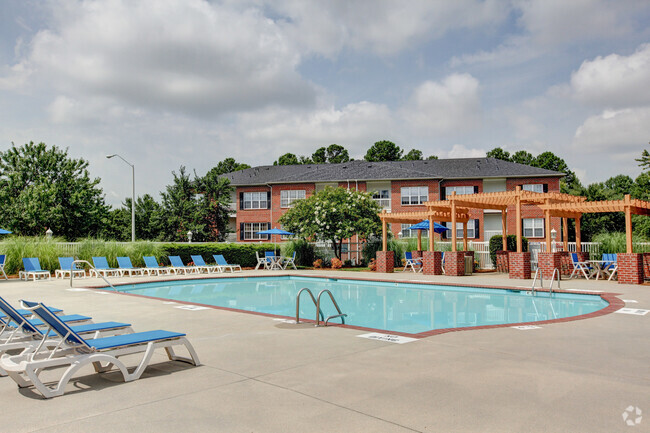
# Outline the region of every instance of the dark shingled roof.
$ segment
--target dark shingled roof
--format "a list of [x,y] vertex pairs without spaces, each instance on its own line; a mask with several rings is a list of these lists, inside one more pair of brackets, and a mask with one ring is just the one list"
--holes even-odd
[[230,180],[233,186],[259,185],[285,183],[328,182],[355,180],[359,181],[374,180],[440,179],[502,178],[523,177],[553,177],[564,176],[564,173],[491,158],[459,158],[457,159],[448,159],[408,161],[372,162],[362,160],[336,164],[316,164],[273,166],[258,166],[222,175]]

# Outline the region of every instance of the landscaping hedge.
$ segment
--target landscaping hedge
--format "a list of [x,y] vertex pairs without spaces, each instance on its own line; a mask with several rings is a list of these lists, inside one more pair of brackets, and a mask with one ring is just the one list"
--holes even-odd
[[257,265],[256,250],[260,256],[264,256],[265,251],[274,250],[274,244],[269,243],[265,244],[245,244],[223,243],[205,243],[199,244],[177,243],[171,243],[161,245],[162,254],[159,258],[164,264],[169,265],[167,256],[174,255],[180,256],[184,263],[188,264],[191,260],[191,255],[201,255],[207,264],[211,264],[215,262],[213,257],[214,253],[223,255],[228,263],[233,264],[239,264],[243,267],[253,267]]
[[[490,238],[489,245],[489,251],[492,262],[496,268],[496,252],[502,250],[502,235],[495,235]],[[506,243],[507,247],[507,251],[517,251],[517,242],[516,235],[507,235]],[[523,252],[528,252],[528,239],[522,236],[522,248]]]

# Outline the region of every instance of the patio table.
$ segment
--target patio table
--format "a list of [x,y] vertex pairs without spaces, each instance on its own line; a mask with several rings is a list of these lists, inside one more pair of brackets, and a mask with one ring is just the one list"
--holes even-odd
[[595,275],[597,281],[602,274],[604,279],[610,276],[610,272],[604,268],[604,264],[611,263],[611,261],[604,260],[588,260],[587,263],[591,264],[593,269],[591,271],[589,275],[590,280]]

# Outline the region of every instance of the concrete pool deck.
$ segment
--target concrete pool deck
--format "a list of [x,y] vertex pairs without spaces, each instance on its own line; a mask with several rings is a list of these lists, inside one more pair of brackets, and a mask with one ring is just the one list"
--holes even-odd
[[[31,389],[19,389],[9,377],[0,378],[0,396],[4,409],[0,431],[23,432],[300,432],[411,432],[415,431],[468,432],[587,432],[650,431],[650,315],[610,314],[583,320],[541,325],[538,329],[522,330],[507,327],[445,333],[401,345],[356,337],[365,331],[340,327],[316,328],[309,324],[288,324],[269,317],[219,309],[184,310],[160,300],[76,288],[101,285],[100,279],[75,280],[75,291],[70,291],[69,281],[53,280],[36,282],[0,281],[0,294],[11,303],[23,299],[39,300],[70,312],[91,315],[96,321],[115,320],[131,322],[135,330],[164,329],[186,332],[204,365],[197,367],[168,361],[164,354],[156,354],[141,380],[123,384],[120,373],[95,374],[91,366],[83,369],[71,381],[64,396],[46,401]],[[381,274],[334,271],[285,271],[281,274],[426,281],[510,287],[529,287],[533,280],[510,280],[505,274],[477,274],[465,277],[427,276],[410,273]],[[650,287],[603,281],[565,280],[561,288],[619,293],[628,308],[650,310]],[[622,414],[629,406],[641,408],[643,415],[635,431],[625,424]],[[110,279],[114,282],[144,282],[159,277]],[[242,275],[281,275],[277,272],[245,271]]]

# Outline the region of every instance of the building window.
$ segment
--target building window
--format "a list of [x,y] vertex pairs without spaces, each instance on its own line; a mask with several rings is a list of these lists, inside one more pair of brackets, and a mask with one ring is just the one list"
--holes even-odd
[[[475,219],[470,219],[467,223],[467,232],[468,230],[467,239],[477,239],[476,233],[477,235],[476,230],[477,224]],[[456,239],[463,239],[463,223],[456,223]],[[452,223],[450,222],[446,222],[445,225],[451,229],[445,232],[445,238],[451,238],[451,233]]]
[[454,190],[457,194],[455,195],[474,194],[475,192],[475,187],[473,186],[447,186],[446,188],[445,186],[446,194],[447,196],[451,195]]
[[390,209],[391,207],[390,192],[389,190],[380,190],[378,191],[374,191],[372,197],[382,208],[383,209]]
[[420,205],[427,201],[428,201],[428,187],[401,187],[401,205]]
[[414,224],[401,224],[401,233],[402,233],[401,237],[404,238],[412,238],[417,237],[417,232],[420,231],[422,232],[422,237],[427,239],[428,235],[428,230],[409,230],[408,228],[412,226]]
[[531,238],[544,238],[544,218],[530,218],[528,219],[523,219],[523,233],[524,237]]
[[243,209],[268,209],[268,196],[267,192],[243,192]]
[[267,230],[270,225],[269,223],[243,223],[243,229],[242,240],[268,240],[269,235],[263,234],[258,234],[259,231]]
[[544,191],[544,184],[526,184],[522,185],[522,190],[530,191],[539,193],[543,193]]
[[306,195],[306,190],[281,190],[281,208],[287,208],[292,207],[293,202],[301,199],[305,199]]

